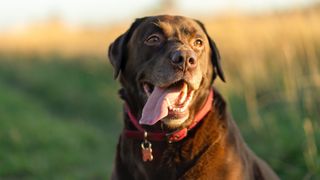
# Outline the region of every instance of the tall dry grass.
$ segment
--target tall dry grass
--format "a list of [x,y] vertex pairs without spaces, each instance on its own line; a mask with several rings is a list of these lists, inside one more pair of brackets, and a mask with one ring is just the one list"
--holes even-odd
[[93,27],[85,26],[81,27],[69,26],[59,19],[54,18],[46,21],[34,23],[23,27],[19,26],[15,27],[9,31],[0,32],[0,50],[4,53],[17,53],[29,55],[30,54],[48,55],[54,53],[64,56],[68,56],[68,57],[85,55],[102,57],[106,55],[108,45],[113,38],[117,36],[119,32],[125,28],[125,24],[115,26],[97,27]]
[[[243,97],[248,115],[247,123],[251,125],[245,128],[252,127],[258,136],[264,133],[269,133],[270,141],[257,143],[258,146],[268,142],[269,145],[277,144],[278,138],[282,138],[288,135],[287,145],[283,144],[283,148],[295,144],[303,153],[304,161],[308,169],[305,173],[304,179],[311,179],[320,174],[320,155],[318,149],[320,145],[320,74],[319,70],[320,66],[320,9],[308,9],[308,10],[264,16],[249,17],[229,17],[217,20],[207,24],[210,33],[215,39],[220,48],[223,59],[223,64],[226,70],[228,85],[217,84],[231,102],[234,94]],[[276,118],[272,118],[272,111],[278,110],[284,115],[280,115]],[[277,163],[287,165],[281,157],[277,160]],[[283,128],[278,127],[283,123],[285,123]],[[284,133],[286,126],[289,132]],[[276,136],[278,133],[283,135],[282,137]],[[296,157],[301,156],[296,153]],[[249,136],[256,134],[252,133]]]

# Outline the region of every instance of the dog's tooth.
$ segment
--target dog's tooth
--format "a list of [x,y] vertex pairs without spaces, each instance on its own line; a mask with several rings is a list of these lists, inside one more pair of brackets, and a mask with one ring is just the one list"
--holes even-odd
[[184,105],[183,110],[184,111],[186,111],[189,106],[189,102],[188,102]]
[[152,94],[149,92],[150,89],[148,85],[146,84],[143,85],[144,90],[148,97]]
[[168,99],[169,98],[165,98],[165,102],[166,101],[169,108],[171,107],[172,109],[172,105]]
[[186,111],[187,107],[187,105],[185,105],[181,108],[182,112]]
[[168,109],[171,111],[175,110],[174,109],[172,105],[168,99],[169,98],[165,98],[165,102],[166,101],[168,105]]
[[184,104],[182,108],[184,112],[185,110],[186,112],[187,107],[188,108],[191,101],[191,99],[189,96],[188,98]]
[[186,104],[189,104],[190,100],[191,102],[191,97],[188,97],[187,101],[186,99]]
[[186,102],[185,107],[189,106],[191,99],[190,99]]
[[193,97],[194,91],[191,91],[188,97],[187,102],[190,101],[191,101],[192,97]]
[[188,86],[185,82],[184,84],[180,95],[179,104],[183,104],[183,101],[184,103],[187,97],[188,91]]
[[185,101],[187,97],[187,93],[183,91],[181,94],[181,96],[179,100],[179,104],[183,104]]
[[189,97],[192,98],[194,93],[194,91],[191,91]]

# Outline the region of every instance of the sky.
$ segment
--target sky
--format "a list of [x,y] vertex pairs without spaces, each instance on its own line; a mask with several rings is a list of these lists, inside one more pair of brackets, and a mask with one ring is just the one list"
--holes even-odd
[[[147,13],[154,9],[158,9],[161,0],[0,0],[0,29],[7,29],[14,26],[27,24],[31,22],[45,20],[49,17],[58,17],[67,23],[76,25],[85,24],[104,24],[110,22],[115,22],[127,19],[133,19],[138,15],[148,15]],[[177,10],[185,15],[213,15],[228,9],[235,9],[247,12],[255,12],[269,10],[277,10],[293,6],[296,7],[304,6],[318,0],[176,0],[175,3]]]

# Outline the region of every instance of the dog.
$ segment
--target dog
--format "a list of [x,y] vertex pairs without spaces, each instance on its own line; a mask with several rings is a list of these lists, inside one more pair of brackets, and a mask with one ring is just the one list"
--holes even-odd
[[204,26],[200,21],[181,16],[160,15],[140,18],[136,20],[126,32],[120,36],[109,46],[108,57],[114,69],[114,77],[119,79],[121,86],[119,93],[124,102],[124,127],[117,146],[114,168],[111,179],[135,179],[140,180],[167,179],[230,179],[235,180],[246,179],[265,179],[270,180],[279,178],[270,167],[250,150],[244,141],[235,123],[226,108],[226,103],[217,90],[211,86],[216,78],[226,81],[222,68],[219,52],[215,43],[209,36]]

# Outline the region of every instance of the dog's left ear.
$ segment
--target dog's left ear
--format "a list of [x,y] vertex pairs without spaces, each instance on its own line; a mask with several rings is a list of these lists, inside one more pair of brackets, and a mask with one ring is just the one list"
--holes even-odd
[[214,78],[216,74],[217,75],[218,75],[220,79],[224,82],[225,82],[225,79],[221,64],[221,59],[220,54],[217,47],[215,43],[210,37],[205,27],[201,21],[195,20],[201,27],[205,33],[208,39],[211,51],[211,57],[212,63],[214,67],[214,74],[215,72]]
[[127,44],[134,31],[137,27],[145,18],[140,18],[142,19],[137,19],[125,33],[121,35],[109,46],[108,53],[109,60],[112,65],[113,66],[115,71],[114,74],[114,76],[115,80],[118,76],[120,72],[125,66],[126,61],[127,57]]

